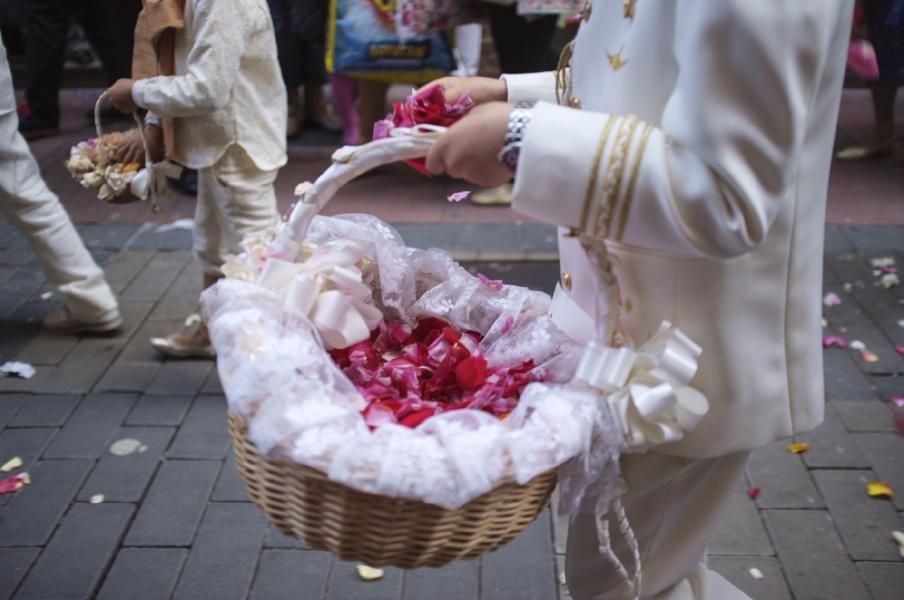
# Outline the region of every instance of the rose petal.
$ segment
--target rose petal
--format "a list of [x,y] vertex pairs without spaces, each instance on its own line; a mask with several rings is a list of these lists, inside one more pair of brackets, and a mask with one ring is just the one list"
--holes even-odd
[[92,504],[99,504],[104,502],[105,498],[106,497],[102,494],[95,494],[90,497],[89,502]]
[[809,450],[809,444],[806,442],[799,442],[795,443],[790,443],[787,447],[788,452],[795,454],[800,454],[805,452]]
[[468,190],[463,191],[455,192],[447,196],[447,201],[455,203],[459,203],[463,201],[468,199],[472,192]]
[[874,481],[866,484],[866,488],[867,494],[871,497],[891,498],[893,495],[893,491],[889,483],[885,481]]
[[833,292],[828,292],[825,296],[823,300],[824,305],[828,307],[836,306],[842,303],[841,299],[838,295]]
[[866,345],[861,341],[859,340],[855,340],[849,343],[851,349],[852,349],[856,351],[862,351],[866,349]]
[[360,563],[356,568],[359,577],[365,581],[376,581],[382,579],[384,575],[384,573],[382,569],[371,567]]
[[4,464],[3,466],[0,466],[0,471],[5,472],[10,472],[21,467],[23,464],[21,457],[15,456]]
[[823,347],[826,348],[836,347],[842,349],[847,347],[847,343],[842,337],[834,335],[830,335],[823,338]]
[[880,361],[879,356],[867,349],[863,349],[860,354],[862,360],[867,363],[875,363]]
[[752,500],[756,500],[759,495],[761,491],[759,487],[750,487],[747,491],[747,496]]
[[749,571],[751,577],[757,580],[763,579],[764,577],[763,573],[758,569],[756,568],[750,568]]
[[898,353],[900,355],[904,355],[904,345],[896,345],[895,348],[896,353]]
[[477,277],[482,284],[498,291],[502,291],[503,283],[501,280],[494,280],[489,278],[482,273],[477,273]]

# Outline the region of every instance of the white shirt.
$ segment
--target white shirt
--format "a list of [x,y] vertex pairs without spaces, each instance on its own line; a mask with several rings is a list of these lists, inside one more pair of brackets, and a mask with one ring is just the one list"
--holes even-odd
[[279,66],[272,22],[265,0],[189,0],[184,7],[185,28],[177,32],[175,47],[176,75],[155,77],[135,82],[132,94],[136,104],[160,116],[175,118],[176,160],[189,167],[197,169],[213,166],[231,144],[239,144],[261,170],[274,170],[287,162],[285,134],[287,114],[286,93]]

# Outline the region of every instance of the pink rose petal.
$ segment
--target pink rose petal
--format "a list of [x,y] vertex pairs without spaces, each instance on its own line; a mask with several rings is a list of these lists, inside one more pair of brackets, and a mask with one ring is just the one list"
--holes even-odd
[[482,284],[498,291],[501,291],[504,283],[500,280],[494,280],[489,278],[482,273],[477,273],[477,277]]
[[824,348],[829,348],[833,347],[842,348],[842,349],[847,347],[847,343],[842,337],[834,335],[824,336],[822,344]]
[[455,192],[447,196],[447,201],[455,203],[459,203],[468,199],[472,192],[468,190],[463,191]]
[[833,292],[828,292],[825,296],[823,300],[824,305],[828,307],[836,306],[842,303],[841,299],[838,295]]

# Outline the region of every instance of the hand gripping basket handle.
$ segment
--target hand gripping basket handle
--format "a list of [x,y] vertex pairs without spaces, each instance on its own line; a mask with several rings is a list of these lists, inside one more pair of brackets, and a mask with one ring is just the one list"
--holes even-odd
[[411,129],[398,129],[392,130],[390,137],[376,140],[360,146],[346,146],[339,149],[332,156],[333,163],[303,194],[302,198],[293,208],[288,220],[287,234],[295,241],[302,240],[312,219],[332,198],[340,188],[355,178],[377,167],[399,161],[424,157],[439,135],[444,132],[446,128],[422,125]]
[[[144,124],[136,111],[131,114],[137,126],[137,130],[144,150],[145,158],[145,166],[148,170],[152,168],[152,160],[144,129]],[[102,93],[96,102],[94,109],[94,116],[97,139],[100,139],[104,134],[101,119],[101,108],[103,103],[107,98],[106,93]]]

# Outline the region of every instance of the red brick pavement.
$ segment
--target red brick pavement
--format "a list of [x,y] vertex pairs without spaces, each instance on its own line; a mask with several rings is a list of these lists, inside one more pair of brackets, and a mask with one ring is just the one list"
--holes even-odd
[[[447,194],[469,187],[447,178],[428,179],[401,165],[381,169],[351,184],[331,203],[326,212],[369,212],[389,222],[404,223],[450,222],[472,223],[485,222],[512,222],[523,219],[507,208],[451,204],[446,199]],[[93,133],[83,115],[91,107],[94,93],[84,90],[69,90],[63,93],[64,114],[61,134],[53,138],[36,141],[32,147],[50,187],[58,192],[75,220],[80,223],[167,221],[192,216],[193,199],[183,196],[168,198],[166,210],[160,215],[151,214],[146,205],[108,206],[94,198],[90,192],[80,188],[72,181],[62,165],[71,145]],[[840,224],[904,224],[904,147],[899,145],[897,155],[892,159],[869,162],[834,164],[829,193],[828,222]],[[290,148],[290,163],[281,171],[277,184],[281,210],[287,211],[293,199],[292,191],[296,183],[314,178],[328,166],[329,147],[295,147]],[[868,92],[861,90],[847,90],[844,97],[838,135],[839,145],[852,143],[870,131],[872,118]],[[405,89],[395,89],[393,95],[404,94]],[[904,119],[899,119],[900,128],[904,132]],[[898,108],[904,110],[904,94]]]

